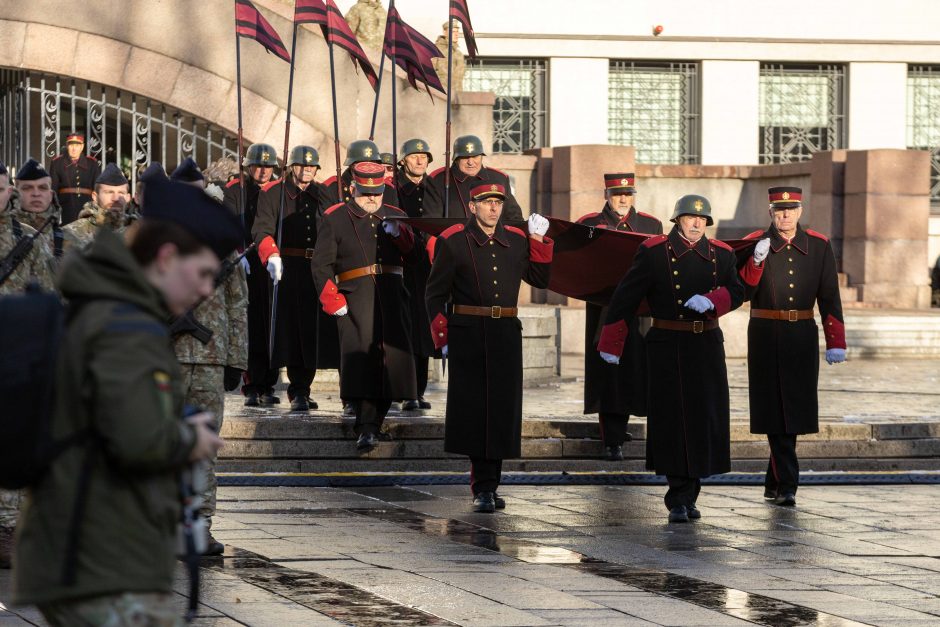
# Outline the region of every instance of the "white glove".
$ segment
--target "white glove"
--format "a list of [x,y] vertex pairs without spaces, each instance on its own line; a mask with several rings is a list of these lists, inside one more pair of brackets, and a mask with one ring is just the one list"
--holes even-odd
[[546,234],[549,227],[549,223],[548,219],[538,214],[532,213],[528,219],[528,230],[530,235],[544,236]]
[[332,314],[333,316],[340,317],[347,315],[348,311],[348,307],[349,306],[345,305],[338,310]]
[[615,364],[615,365],[620,363],[620,358],[615,355],[601,351],[598,351],[602,359],[609,364]]
[[711,300],[704,296],[697,294],[688,299],[685,303],[685,306],[699,313],[703,313],[706,311],[714,309],[714,304]]
[[400,223],[396,220],[387,220],[382,223],[383,228],[384,232],[394,238],[399,237],[400,233]]
[[268,259],[267,266],[267,270],[275,284],[281,280],[283,273],[283,263],[281,258],[277,255],[273,255]]
[[846,359],[846,350],[841,348],[833,348],[831,349],[827,349],[825,356],[827,363],[831,365],[844,362]]
[[754,262],[758,265],[763,262],[769,253],[770,245],[770,238],[764,238],[756,244],[753,255]]
[[250,264],[247,257],[243,256],[240,260],[240,264],[246,275],[250,275],[251,270],[250,269]]
[[442,354],[442,356],[446,358],[448,355],[448,345],[444,345],[441,350]]

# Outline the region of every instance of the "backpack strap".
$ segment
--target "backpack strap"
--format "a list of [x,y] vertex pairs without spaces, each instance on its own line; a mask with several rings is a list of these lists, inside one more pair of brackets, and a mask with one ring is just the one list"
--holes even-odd
[[58,259],[62,257],[64,248],[64,233],[58,221],[53,221],[53,228],[54,258]]

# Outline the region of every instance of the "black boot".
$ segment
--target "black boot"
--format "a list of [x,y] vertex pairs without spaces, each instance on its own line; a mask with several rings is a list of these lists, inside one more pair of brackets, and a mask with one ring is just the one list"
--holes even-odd
[[493,492],[481,492],[474,497],[473,504],[473,511],[481,513],[494,513],[496,508],[494,494]]
[[621,461],[625,458],[623,458],[622,446],[618,445],[614,445],[606,447],[606,455],[605,459],[609,461]]
[[245,396],[244,406],[249,407],[256,407],[260,406],[259,397],[258,393],[252,392],[248,392]]
[[683,505],[679,505],[672,508],[669,513],[668,520],[671,523],[684,523],[689,522],[689,516],[687,507]]
[[295,396],[291,402],[291,412],[307,412],[310,408],[309,403],[307,397],[304,395]]
[[378,440],[375,434],[371,433],[364,433],[359,436],[356,447],[358,453],[365,454],[375,449]]
[[262,406],[267,406],[275,405],[280,403],[280,399],[273,392],[272,390],[261,395],[259,400]]

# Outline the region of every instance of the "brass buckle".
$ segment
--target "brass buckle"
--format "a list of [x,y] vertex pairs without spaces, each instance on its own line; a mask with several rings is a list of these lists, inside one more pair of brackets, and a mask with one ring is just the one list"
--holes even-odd
[[370,269],[370,273],[374,275],[376,275],[380,274],[381,270],[381,266],[378,264],[373,264],[369,267]]
[[501,317],[501,306],[491,306],[491,318],[496,319],[502,318]]
[[304,254],[304,258],[308,259],[312,259],[314,255],[314,249],[312,248],[306,248]]
[[704,330],[704,321],[698,320],[692,321],[692,329],[693,333],[698,334],[702,333]]
[[790,322],[794,322],[798,321],[798,310],[787,310],[787,321]]

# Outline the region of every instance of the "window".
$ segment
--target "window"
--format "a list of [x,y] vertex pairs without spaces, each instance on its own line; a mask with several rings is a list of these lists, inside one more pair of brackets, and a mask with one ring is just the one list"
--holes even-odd
[[760,135],[760,163],[786,163],[809,160],[814,152],[842,148],[845,144],[845,91],[844,68],[839,65],[795,65],[761,64],[759,113]]
[[466,91],[487,91],[495,93],[496,99],[494,106],[494,136],[492,153],[520,153],[525,150],[547,145],[545,100],[546,102],[546,64],[544,60],[518,59],[475,59],[468,62],[462,88]]
[[908,73],[907,98],[907,137],[906,144],[909,149],[930,151],[931,155],[931,204],[933,213],[940,213],[940,66],[909,66]]
[[699,163],[699,124],[700,116],[698,65],[694,63],[612,61],[609,70],[609,87],[608,139],[611,144],[635,146],[637,163],[652,164],[676,164]]

